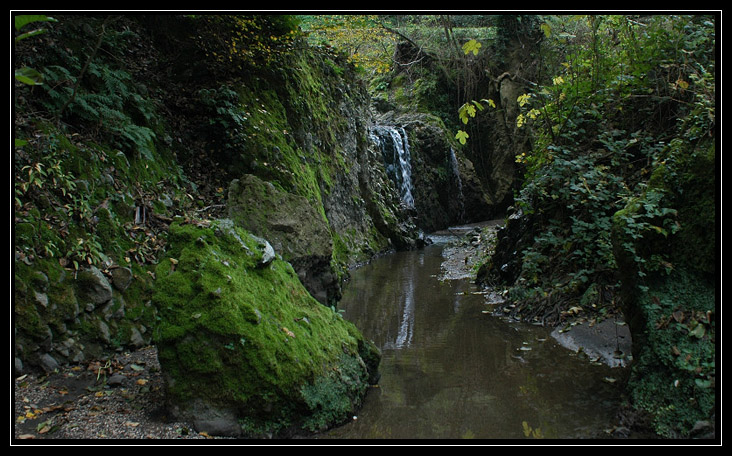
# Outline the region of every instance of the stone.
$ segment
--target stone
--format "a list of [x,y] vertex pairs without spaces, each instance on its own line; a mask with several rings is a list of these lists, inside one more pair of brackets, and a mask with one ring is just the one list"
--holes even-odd
[[104,321],[100,320],[99,319],[97,326],[99,330],[99,335],[102,340],[107,343],[111,343],[111,335],[109,327]]
[[119,386],[123,384],[126,379],[127,378],[123,375],[118,373],[115,373],[107,379],[106,384],[110,386]]
[[267,240],[256,236],[252,236],[259,244],[262,249],[262,258],[258,261],[257,266],[261,268],[269,266],[275,258],[276,256],[275,252],[273,248]]
[[204,432],[209,435],[229,437],[240,437],[242,433],[241,425],[239,424],[236,412],[226,407],[216,408],[211,407],[199,400],[195,400],[191,408],[193,412],[193,426],[199,433]]
[[46,294],[45,293],[41,293],[37,291],[34,291],[34,297],[36,302],[45,308],[48,307],[48,298]]
[[129,342],[134,348],[139,348],[147,344],[142,334],[138,328],[133,326],[130,330],[130,338]]
[[[156,269],[156,290],[152,299],[159,316],[154,339],[166,387],[169,411],[177,418],[192,421],[199,432],[229,436],[258,436],[287,433],[291,426],[305,432],[340,423],[361,404],[380,359],[380,351],[371,343],[366,341],[354,325],[314,299],[299,280],[292,266],[276,257],[264,268],[259,267],[260,257],[248,253],[259,249],[262,241],[238,227],[232,228],[236,237],[226,229],[217,229],[215,220],[210,227],[172,224],[170,228],[168,256],[179,259],[174,268],[170,261],[160,261]],[[247,250],[240,247],[239,240],[247,245]]]
[[613,319],[607,319],[597,323],[581,322],[568,330],[556,329],[550,334],[560,345],[574,352],[582,351],[591,359],[596,359],[611,367],[626,367],[631,360],[632,344],[632,337],[628,326],[622,322],[618,322]]
[[[112,288],[109,282],[102,272],[98,268],[91,266],[90,268],[79,273],[77,277],[77,284],[80,298],[86,301],[87,304],[91,304],[92,311],[98,305],[105,303],[112,298]],[[89,305],[86,309],[89,310]]]
[[49,354],[46,353],[41,356],[39,360],[41,368],[47,373],[51,373],[60,367],[58,361]]
[[119,267],[111,269],[110,273],[112,278],[112,283],[115,288],[120,291],[124,291],[128,288],[131,283],[133,277],[131,269],[126,267]]
[[318,296],[323,304],[331,303],[340,299],[340,285],[332,273],[331,262],[333,251],[333,242],[327,222],[305,197],[279,190],[270,183],[264,181],[253,175],[245,175],[230,184],[227,204],[230,218],[236,225],[242,227],[253,234],[265,238],[274,250],[280,253],[284,259],[292,264],[308,290],[314,296]]

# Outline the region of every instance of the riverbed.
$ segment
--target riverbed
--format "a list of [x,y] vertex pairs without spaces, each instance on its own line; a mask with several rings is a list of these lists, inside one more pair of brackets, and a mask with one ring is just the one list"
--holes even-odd
[[468,230],[457,228],[432,237],[434,243],[422,249],[387,255],[353,271],[339,307],[344,318],[351,321],[382,350],[380,382],[370,390],[360,411],[345,425],[325,433],[319,438],[354,439],[580,439],[607,437],[614,428],[621,399],[624,369],[593,361],[583,354],[560,345],[551,335],[552,329],[504,319],[489,311],[490,290],[479,290],[465,274],[449,274],[449,263],[459,257],[453,248]]

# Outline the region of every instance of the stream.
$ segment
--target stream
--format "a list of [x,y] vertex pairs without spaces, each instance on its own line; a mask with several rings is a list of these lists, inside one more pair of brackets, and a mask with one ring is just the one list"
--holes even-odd
[[444,266],[452,235],[448,232],[431,236],[435,243],[419,250],[393,253],[377,259],[353,271],[339,307],[344,318],[352,322],[382,350],[380,383],[370,389],[361,409],[351,422],[323,434],[320,438],[353,439],[526,439],[542,438],[571,439],[603,437],[605,431],[614,427],[622,389],[620,380],[625,370],[591,362],[586,357],[561,346],[551,336],[551,329],[504,319],[487,312],[487,295],[466,278],[446,279]]

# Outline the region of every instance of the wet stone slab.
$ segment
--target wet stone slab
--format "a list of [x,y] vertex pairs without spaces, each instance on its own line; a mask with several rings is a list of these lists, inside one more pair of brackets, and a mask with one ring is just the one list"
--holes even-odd
[[568,349],[576,352],[582,351],[591,359],[596,359],[612,367],[626,367],[630,361],[632,342],[630,331],[628,327],[624,322],[612,318],[598,322],[590,322],[586,321],[578,323],[568,328],[557,328],[552,333],[552,337],[561,345]]

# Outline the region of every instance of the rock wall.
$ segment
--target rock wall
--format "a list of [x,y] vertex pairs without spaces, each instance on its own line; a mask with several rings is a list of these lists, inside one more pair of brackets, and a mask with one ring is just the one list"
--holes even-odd
[[[337,57],[304,52],[288,57],[297,74],[281,69],[274,70],[275,74],[230,86],[239,96],[237,109],[248,115],[239,132],[243,146],[221,165],[233,179],[229,189],[227,206],[229,217],[247,229],[268,239],[283,257],[292,263],[309,291],[324,304],[335,305],[340,297],[340,282],[349,266],[388,249],[411,247],[417,232],[400,205],[397,189],[390,182],[376,146],[368,139],[368,129],[371,124],[370,100],[363,86],[352,73],[334,73],[331,67]],[[262,134],[262,125],[267,125],[266,134]]]
[[229,187],[228,202],[229,217],[238,225],[267,239],[272,245],[276,253],[293,265],[301,281],[314,297],[324,304],[336,304],[340,297],[340,289],[338,279],[331,270],[331,262],[333,254],[333,244],[328,223],[308,202],[304,197],[279,190],[275,186],[252,175],[245,175],[239,179],[235,179]]
[[[348,267],[389,249],[412,247],[418,232],[400,207],[398,194],[390,183],[378,153],[367,133],[372,121],[368,91],[344,58],[326,50],[300,49],[281,56],[280,62],[243,71],[217,67],[203,56],[190,35],[190,26],[203,22],[180,16],[121,18],[105,29],[108,35],[127,34],[130,48],[128,66],[123,57],[113,56],[109,65],[122,66],[132,80],[145,80],[148,85],[125,86],[150,110],[144,113],[154,121],[155,131],[145,155],[80,133],[68,134],[60,129],[25,126],[22,134],[36,139],[16,153],[18,174],[24,165],[57,166],[64,188],[45,185],[42,190],[15,194],[23,205],[16,213],[14,291],[14,354],[18,374],[30,367],[52,369],[59,363],[87,361],[108,351],[149,344],[157,316],[149,298],[157,286],[151,268],[164,251],[168,225],[175,216],[203,219],[229,215],[274,246],[276,253],[292,262],[308,291],[326,305],[336,305]],[[83,29],[85,18],[63,18],[56,25],[50,39],[68,43]],[[17,98],[30,104],[22,112],[38,112],[44,105],[43,90]],[[52,53],[39,53],[37,66],[69,65]],[[231,181],[255,183],[258,193],[228,192]],[[86,131],[87,124],[72,116],[74,131]],[[128,271],[129,284],[115,285],[121,271]],[[98,87],[79,86],[80,93],[90,97]],[[94,64],[103,67],[108,54],[100,55]],[[173,62],[180,71],[169,71]]]

